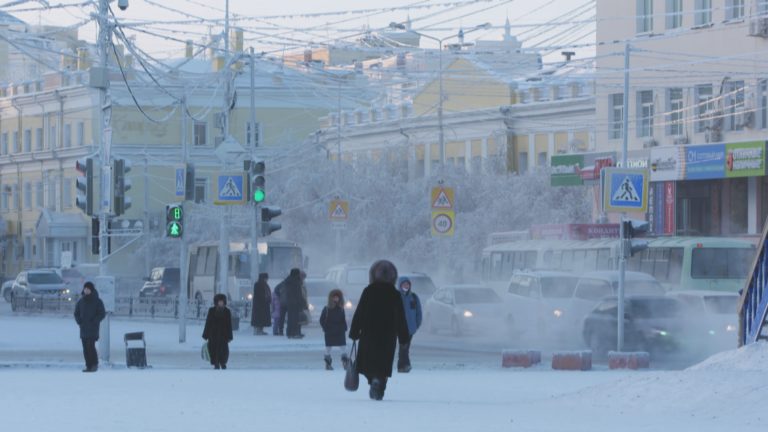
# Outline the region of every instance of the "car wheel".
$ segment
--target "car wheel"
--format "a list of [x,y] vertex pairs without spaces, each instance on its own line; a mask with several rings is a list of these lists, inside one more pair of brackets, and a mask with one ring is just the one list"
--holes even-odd
[[461,327],[458,321],[454,316],[451,321],[451,331],[454,336],[460,336],[462,333]]

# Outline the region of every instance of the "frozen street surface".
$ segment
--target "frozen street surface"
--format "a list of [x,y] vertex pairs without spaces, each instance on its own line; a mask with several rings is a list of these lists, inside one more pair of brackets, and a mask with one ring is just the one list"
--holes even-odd
[[[682,371],[610,371],[602,364],[587,372],[552,372],[546,359],[542,365],[526,370],[500,368],[500,355],[414,346],[414,370],[409,374],[394,374],[382,402],[369,401],[364,379],[357,393],[345,392],[338,354],[334,352],[334,372],[322,371],[322,340],[317,328],[306,328],[307,338],[298,342],[272,336],[256,337],[244,326],[234,339],[229,371],[214,371],[200,359],[200,325],[189,325],[186,344],[178,344],[178,325],[168,322],[112,320],[111,365],[103,364],[97,374],[81,374],[82,362],[76,327],[69,317],[48,317],[13,315],[4,308],[0,314],[0,389],[0,409],[4,431],[65,432],[87,430],[114,431],[223,431],[246,430],[304,431],[337,431],[349,428],[372,431],[761,431],[768,385],[768,344],[762,343],[716,355],[702,363]],[[137,330],[147,332],[149,370],[126,369],[122,333]]]

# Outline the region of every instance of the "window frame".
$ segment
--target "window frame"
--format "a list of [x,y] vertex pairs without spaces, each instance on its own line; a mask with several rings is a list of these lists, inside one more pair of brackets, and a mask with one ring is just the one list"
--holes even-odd
[[[637,112],[636,110],[637,124],[636,130],[638,138],[649,138],[654,136],[654,127],[655,105],[654,99],[655,95],[653,90],[639,90],[636,94]],[[650,97],[646,101],[646,96]]]
[[623,134],[623,93],[615,93],[609,95],[609,139],[623,139]]
[[[667,89],[667,113],[668,111],[667,128],[666,126],[668,136],[680,136],[684,134],[684,90],[680,87],[676,87]],[[672,99],[676,92],[679,94],[679,98]]]

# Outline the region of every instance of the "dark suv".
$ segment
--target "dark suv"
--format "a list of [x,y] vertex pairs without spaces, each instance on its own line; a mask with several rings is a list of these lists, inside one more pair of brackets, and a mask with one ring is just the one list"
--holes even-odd
[[179,268],[165,267],[157,267],[152,270],[150,277],[145,279],[145,282],[139,293],[139,297],[154,297],[175,296],[179,294],[180,282],[180,272]]

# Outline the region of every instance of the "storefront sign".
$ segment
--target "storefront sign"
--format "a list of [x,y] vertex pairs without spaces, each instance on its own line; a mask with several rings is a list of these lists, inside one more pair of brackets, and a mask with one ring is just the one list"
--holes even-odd
[[765,141],[756,141],[754,142],[734,143],[725,145],[726,154],[725,165],[725,177],[737,177],[760,176],[765,175]]
[[663,233],[667,235],[673,235],[675,232],[676,217],[675,210],[675,189],[676,187],[675,182],[669,181],[663,183],[664,191],[664,228]]
[[600,179],[600,172],[603,168],[615,166],[616,156],[616,152],[602,152],[600,153],[591,153],[560,155],[554,155],[551,159],[551,186],[593,185],[598,183]]
[[714,144],[712,145],[707,145],[687,146],[685,150],[685,179],[693,180],[702,179],[716,179],[725,177],[725,144]]
[[684,177],[685,160],[683,151],[683,147],[660,147],[651,149],[650,158],[650,178],[652,182],[676,180],[682,180]]

